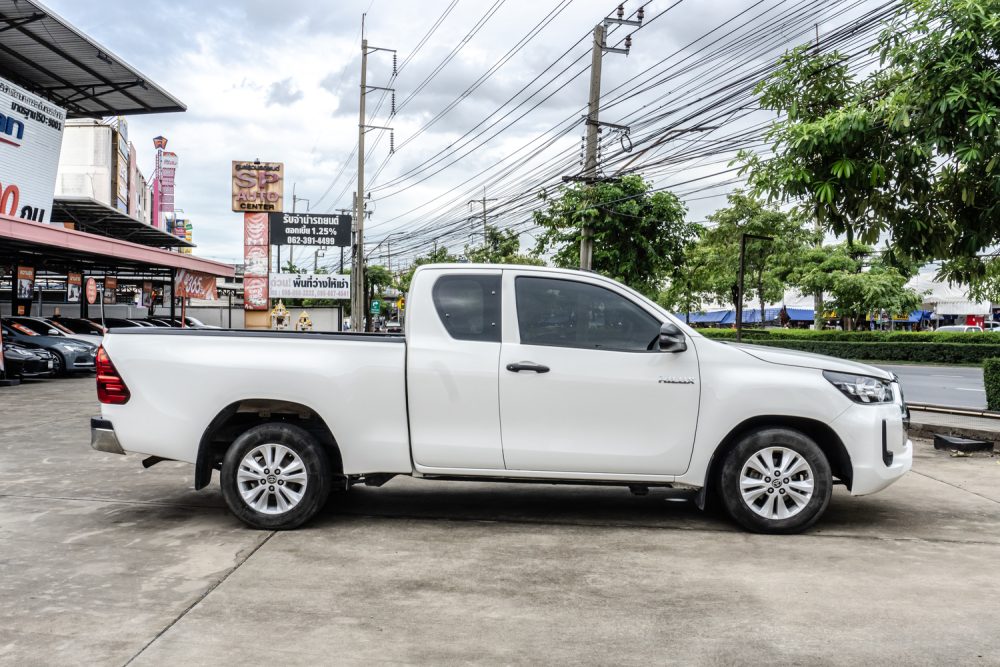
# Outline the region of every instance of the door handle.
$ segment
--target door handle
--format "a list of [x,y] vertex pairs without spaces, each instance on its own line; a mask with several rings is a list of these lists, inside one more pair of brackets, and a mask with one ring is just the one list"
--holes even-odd
[[532,362],[522,362],[510,363],[506,365],[506,369],[511,372],[530,371],[538,373],[548,373],[551,369],[546,366]]

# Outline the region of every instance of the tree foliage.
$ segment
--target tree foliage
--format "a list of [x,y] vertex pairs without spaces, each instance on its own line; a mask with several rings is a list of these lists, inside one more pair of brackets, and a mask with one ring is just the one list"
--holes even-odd
[[651,185],[640,176],[630,175],[619,180],[587,185],[575,185],[562,189],[558,197],[543,193],[545,209],[534,213],[535,222],[542,228],[535,251],[539,254],[554,252],[553,261],[559,267],[570,268],[579,267],[579,250],[583,226],[588,225],[593,231],[593,269],[648,295],[657,295],[667,279],[678,274],[684,262],[685,251],[696,236],[696,226],[684,220],[686,208],[674,194],[667,192],[651,192]]
[[689,280],[694,291],[708,300],[736,305],[740,246],[742,234],[771,237],[771,240],[747,239],[746,246],[744,276],[744,301],[756,300],[763,311],[765,302],[776,302],[783,298],[785,287],[785,277],[814,238],[806,228],[800,216],[765,205],[760,199],[737,191],[728,197],[728,206],[708,216],[710,225],[704,228],[697,242],[689,254],[685,277],[679,283]]
[[905,253],[919,259],[946,259],[942,274],[953,279],[980,280],[987,270],[976,254],[1000,242],[1000,41],[1000,0],[904,0],[898,16],[882,31],[876,47],[882,66],[860,79],[850,74],[846,58],[840,53],[818,54],[808,45],[783,55],[778,70],[758,87],[762,106],[782,114],[767,133],[774,156],[767,158],[747,153],[740,155],[755,191],[782,200],[793,200],[836,234],[871,244],[886,234]]
[[487,225],[485,242],[478,246],[466,246],[464,254],[467,260],[474,263],[507,264],[544,265],[544,261],[537,256],[522,253],[519,235],[516,231],[509,229],[500,229],[491,225]]

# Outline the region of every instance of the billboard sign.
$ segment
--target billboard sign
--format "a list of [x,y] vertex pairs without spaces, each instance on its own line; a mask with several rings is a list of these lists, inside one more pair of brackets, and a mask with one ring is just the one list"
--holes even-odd
[[237,212],[279,212],[283,210],[283,163],[275,162],[256,162],[232,161],[232,211]]
[[269,252],[268,214],[264,213],[244,213],[244,309],[252,311],[259,310],[268,310],[269,302],[268,290]]
[[160,156],[159,186],[158,191],[159,219],[164,220],[168,219],[173,215],[175,203],[174,198],[175,174],[178,164],[178,158],[175,152],[163,152]]
[[350,275],[271,273],[270,276],[269,291],[270,298],[350,299]]
[[103,302],[106,304],[112,304],[116,303],[117,277],[105,277],[104,284]]
[[63,130],[67,114],[64,110],[0,77],[0,213],[37,222],[49,222],[56,182]]
[[333,246],[346,247],[351,245],[352,216],[321,214],[277,212],[268,214],[271,245]]
[[217,282],[215,277],[211,275],[185,269],[178,270],[176,278],[176,296],[203,299],[217,300]]

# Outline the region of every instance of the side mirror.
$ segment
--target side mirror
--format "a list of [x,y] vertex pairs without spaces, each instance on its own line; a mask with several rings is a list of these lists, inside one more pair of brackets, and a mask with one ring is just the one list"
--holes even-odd
[[48,330],[48,335],[51,336],[59,336],[63,334],[58,330],[53,328]]
[[661,326],[659,334],[659,349],[664,352],[676,353],[685,351],[687,347],[685,337],[682,331],[674,324],[670,322],[664,322]]

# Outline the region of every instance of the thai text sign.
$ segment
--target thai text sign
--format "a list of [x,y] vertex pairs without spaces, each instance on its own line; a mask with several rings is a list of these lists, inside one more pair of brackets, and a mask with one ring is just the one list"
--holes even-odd
[[41,222],[50,222],[52,205],[66,114],[64,110],[0,77],[0,214]]
[[276,245],[333,246],[346,247],[351,245],[351,235],[352,215],[343,215],[276,212],[268,214],[271,244]]
[[350,275],[311,274],[270,273],[269,289],[271,298],[350,299]]
[[283,210],[283,163],[232,161],[232,211],[237,212],[279,212]]
[[244,213],[244,309],[251,311],[268,311],[269,301],[268,290],[269,254],[268,217],[266,213]]

